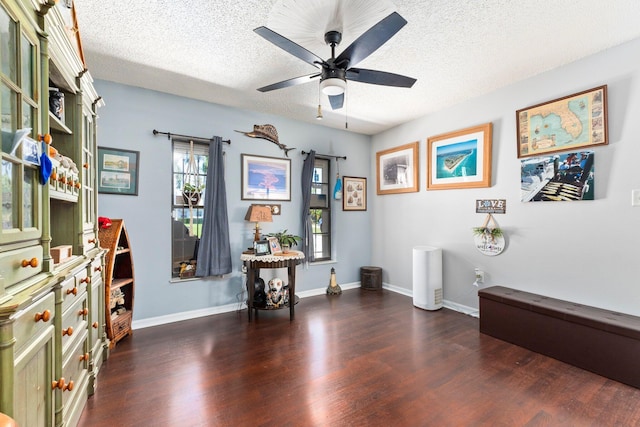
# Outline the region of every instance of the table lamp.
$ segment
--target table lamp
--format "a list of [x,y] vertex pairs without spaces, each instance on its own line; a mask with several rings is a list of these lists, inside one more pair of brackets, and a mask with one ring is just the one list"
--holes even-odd
[[259,222],[272,222],[272,216],[270,207],[267,206],[251,205],[246,213],[245,220],[251,222],[255,222],[255,228],[254,241],[260,241],[260,229]]

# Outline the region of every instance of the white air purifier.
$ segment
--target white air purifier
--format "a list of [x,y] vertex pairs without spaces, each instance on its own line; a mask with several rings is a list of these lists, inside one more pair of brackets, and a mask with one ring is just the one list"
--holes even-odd
[[437,310],[443,307],[442,249],[430,246],[417,246],[413,248],[413,305],[419,308],[429,310]]

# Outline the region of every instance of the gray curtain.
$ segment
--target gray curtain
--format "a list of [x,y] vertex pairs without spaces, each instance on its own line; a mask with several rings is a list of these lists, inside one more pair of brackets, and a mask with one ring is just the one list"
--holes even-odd
[[227,206],[222,143],[222,138],[214,136],[209,145],[209,161],[206,180],[202,234],[199,246],[197,259],[196,276],[204,277],[224,275],[232,272],[232,265],[230,245]]
[[304,161],[303,166],[301,179],[302,197],[302,221],[304,229],[303,243],[302,250],[305,256],[307,262],[313,261],[314,255],[312,232],[312,224],[310,211],[311,191],[315,158],[315,151],[311,150]]

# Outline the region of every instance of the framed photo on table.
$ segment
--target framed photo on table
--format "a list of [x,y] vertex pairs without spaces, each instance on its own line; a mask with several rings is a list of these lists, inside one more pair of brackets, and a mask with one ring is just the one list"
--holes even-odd
[[597,145],[603,145],[608,143],[607,118],[607,85],[598,87],[543,103],[524,108],[516,111],[517,129],[518,158],[527,157],[568,150],[582,151],[586,148]]
[[492,123],[485,124],[428,138],[427,143],[427,190],[442,189],[480,188],[491,186]]
[[379,195],[398,193],[418,192],[418,141],[412,143],[397,147],[381,151],[376,153],[377,191]]
[[139,151],[134,151],[121,149],[102,147],[98,147],[98,193],[129,195],[138,196],[139,163]]
[[343,176],[343,211],[367,211],[367,195],[366,178]]
[[266,240],[268,240],[270,253],[273,255],[281,254],[282,250],[277,237],[270,237]]
[[291,159],[267,157],[244,154],[242,154],[241,175],[241,200],[270,200],[291,201]]

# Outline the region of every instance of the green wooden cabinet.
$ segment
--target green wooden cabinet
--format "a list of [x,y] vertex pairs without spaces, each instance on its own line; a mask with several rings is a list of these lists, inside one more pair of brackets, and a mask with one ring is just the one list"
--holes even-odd
[[[68,2],[17,0],[0,0],[0,80],[1,156],[0,181],[2,188],[0,243],[0,412],[9,414],[22,426],[76,425],[88,397],[95,391],[95,379],[102,363],[108,356],[109,343],[105,331],[105,289],[103,273],[105,251],[99,246],[97,225],[96,126],[97,110],[103,103],[95,90],[81,55],[70,18],[73,14],[65,6]],[[41,179],[40,150],[53,153],[40,139],[47,134],[52,137],[52,145],[59,155],[51,157],[52,173],[46,181]],[[15,146],[21,132],[29,137]]]

